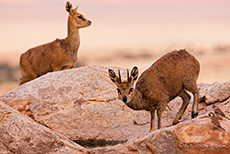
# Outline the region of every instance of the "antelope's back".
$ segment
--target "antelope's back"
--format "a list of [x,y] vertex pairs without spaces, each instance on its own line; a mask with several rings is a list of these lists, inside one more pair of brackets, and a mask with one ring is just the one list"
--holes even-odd
[[157,93],[157,92],[161,93],[162,91],[168,93],[173,97],[182,90],[183,84],[185,80],[196,82],[197,79],[199,74],[200,69],[200,65],[196,58],[185,50],[181,50],[177,51],[173,51],[166,54],[161,57],[146,70],[142,73],[136,84],[136,88],[141,91],[147,95],[152,95],[152,93]]

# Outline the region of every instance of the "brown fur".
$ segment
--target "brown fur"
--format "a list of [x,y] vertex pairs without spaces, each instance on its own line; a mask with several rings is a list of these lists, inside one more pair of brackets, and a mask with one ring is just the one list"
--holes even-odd
[[200,69],[200,65],[196,58],[190,54],[185,50],[179,50],[170,52],[159,59],[149,68],[142,73],[136,84],[135,90],[133,87],[134,83],[137,78],[138,74],[138,68],[136,67],[133,68],[130,76],[128,74],[128,81],[121,82],[120,77],[117,77],[113,70],[109,69],[109,77],[117,86],[119,98],[129,107],[135,110],[145,110],[150,111],[151,115],[151,126],[150,131],[154,131],[154,124],[155,110],[157,110],[158,122],[158,129],[161,128],[161,121],[164,110],[168,103],[173,99],[178,96],[182,97],[183,103],[172,124],[177,124],[189,104],[190,96],[186,91],[187,90],[193,93],[194,99],[192,110],[192,118],[195,118],[198,114],[198,100],[199,92],[197,88],[196,84]]
[[38,46],[30,49],[21,55],[20,60],[20,65],[21,75],[20,84],[27,82],[47,73],[47,72],[58,71],[65,69],[73,68],[76,64],[77,60],[77,52],[80,44],[79,33],[79,28],[88,27],[91,23],[91,21],[87,20],[83,15],[77,12],[77,7],[74,9],[72,9],[72,5],[70,2],[66,2],[66,10],[69,14],[68,19],[68,36],[64,39],[57,39],[53,42]]

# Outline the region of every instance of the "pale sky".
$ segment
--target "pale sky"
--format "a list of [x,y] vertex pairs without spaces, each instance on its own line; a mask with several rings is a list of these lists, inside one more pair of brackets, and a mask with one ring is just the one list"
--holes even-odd
[[[93,22],[91,26],[80,30],[81,45],[79,51],[84,53],[91,52],[97,53],[102,52],[111,52],[123,49],[134,51],[145,50],[159,51],[168,49],[172,50],[175,48],[185,48],[192,45],[198,48],[205,48],[209,49],[218,44],[230,45],[230,0],[74,0],[70,1],[74,6],[79,5],[79,11]],[[65,6],[66,0],[0,0],[0,56],[10,55],[10,58],[19,59],[19,55],[32,47],[53,41],[57,38],[65,38],[67,34],[67,18],[68,14],[65,10]]]

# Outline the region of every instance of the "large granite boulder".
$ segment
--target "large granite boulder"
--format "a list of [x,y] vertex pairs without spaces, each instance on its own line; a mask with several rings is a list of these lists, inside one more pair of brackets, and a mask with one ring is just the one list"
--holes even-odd
[[[107,72],[108,68],[100,66],[91,66],[87,67],[84,67],[62,71],[49,73],[43,76],[25,84],[11,91],[0,97],[0,100],[22,113],[27,115],[37,122],[45,125],[49,128],[64,135],[72,140],[86,140],[90,139],[99,140],[105,140],[119,142],[124,142],[132,138],[148,133],[149,129],[149,113],[142,111],[134,111],[130,109],[117,99],[117,95],[116,88],[109,78]],[[135,125],[134,121],[148,124],[145,125]],[[123,71],[124,79],[126,76],[125,71]]]
[[0,101],[0,154],[9,154],[13,153],[22,154],[37,154],[68,153],[76,153],[74,154],[86,153],[86,149],[76,144],[68,139],[64,136],[49,129],[42,125],[35,122],[30,118],[24,115],[19,113],[4,103]]
[[[224,154],[228,154],[230,150],[230,121],[226,119],[220,121],[221,125],[226,131],[214,127],[206,113],[194,119],[185,121],[174,126],[169,127],[154,131],[145,136],[133,139],[124,144],[120,144],[112,147],[104,147],[91,149],[90,152],[96,154],[106,153],[107,154],[114,154],[118,153],[133,154],[137,153],[144,154],[193,154],[197,153],[202,154],[215,154],[219,153]],[[222,110],[230,118],[230,98],[228,101],[222,104],[218,104]],[[213,110],[212,108],[208,108],[207,113]]]
[[[200,93],[199,116],[192,120],[191,113],[192,99],[179,124],[175,126],[171,126],[172,122],[182,103],[181,99],[177,98],[170,102],[168,107],[164,113],[162,123],[163,129],[157,130],[149,134],[150,120],[150,116],[148,112],[144,111],[134,111],[123,104],[117,97],[116,87],[110,80],[107,72],[108,68],[100,66],[90,66],[50,73],[25,84],[11,91],[0,97],[1,101],[23,114],[28,116],[34,121],[49,128],[55,132],[59,133],[80,144],[85,143],[92,142],[97,144],[103,142],[113,145],[118,143],[119,145],[85,150],[91,153],[151,153],[192,153],[197,150],[203,150],[203,153],[210,153],[210,151],[224,151],[229,150],[230,139],[229,132],[230,121],[222,120],[221,124],[226,130],[226,132],[214,128],[207,115],[211,111],[213,111],[211,104],[216,103],[230,118],[229,111],[230,82],[209,84],[199,84],[198,86]],[[126,79],[126,70],[121,70],[122,79]],[[116,70],[119,68],[112,68]]]

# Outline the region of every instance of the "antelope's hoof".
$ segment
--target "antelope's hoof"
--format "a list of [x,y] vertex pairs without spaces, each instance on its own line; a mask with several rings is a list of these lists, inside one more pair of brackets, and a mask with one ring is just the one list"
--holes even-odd
[[179,123],[179,121],[173,121],[173,124],[171,125],[175,125]]
[[154,130],[155,129],[150,129],[149,133],[153,132]]
[[198,112],[196,113],[192,113],[192,118],[196,118],[198,116]]

